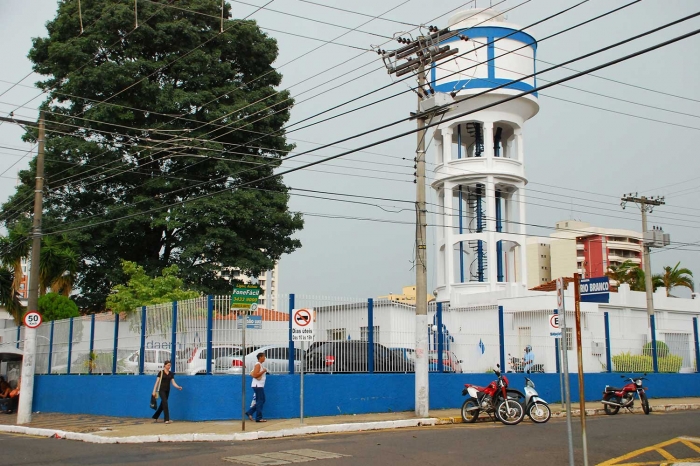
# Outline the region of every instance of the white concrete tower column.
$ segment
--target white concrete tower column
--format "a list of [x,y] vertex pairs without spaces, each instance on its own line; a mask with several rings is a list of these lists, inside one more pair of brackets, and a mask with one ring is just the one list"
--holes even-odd
[[520,241],[518,267],[519,265],[518,281],[523,284],[527,285],[527,258],[526,243],[527,245],[526,236],[526,203],[525,186],[524,182],[518,191],[519,211],[519,225]]
[[454,226],[455,222],[452,209],[453,199],[453,191],[456,185],[453,183],[446,181],[443,186],[444,196],[444,203],[445,221],[444,228],[445,260],[445,267],[444,271],[445,281],[445,289],[448,297],[451,289],[451,284],[454,280],[454,255],[453,248],[455,232]]
[[442,162],[446,164],[451,160],[452,150],[452,143],[453,127],[446,127],[442,129]]

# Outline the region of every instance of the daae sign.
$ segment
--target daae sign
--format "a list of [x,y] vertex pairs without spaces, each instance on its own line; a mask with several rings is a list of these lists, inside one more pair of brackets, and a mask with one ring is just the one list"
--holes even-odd
[[609,303],[609,277],[596,277],[598,278],[581,279],[579,284],[580,300],[582,302]]

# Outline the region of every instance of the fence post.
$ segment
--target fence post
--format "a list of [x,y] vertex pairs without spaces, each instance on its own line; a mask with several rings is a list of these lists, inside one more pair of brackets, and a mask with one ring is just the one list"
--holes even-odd
[[68,344],[67,367],[67,375],[70,375],[71,371],[72,348],[73,330],[73,318],[72,316],[69,320],[69,331]]
[[652,349],[653,371],[654,373],[658,373],[658,361],[657,348],[656,333],[655,316],[651,314],[650,318],[651,330]]
[[374,348],[373,315],[373,299],[368,297],[368,348],[367,355],[368,373],[374,373]]
[[18,350],[20,346],[21,330],[21,326],[18,325],[17,328],[16,347]]
[[[176,357],[177,335],[178,306],[177,300],[172,303],[172,325],[171,348],[171,362],[174,373],[176,370]],[[207,357],[209,359],[211,355],[208,352]]]
[[698,318],[694,316],[693,321],[693,326],[694,336],[695,350],[696,368],[696,372],[700,372],[700,341],[698,335]]
[[212,295],[208,295],[207,298],[207,350],[206,373],[208,375],[212,375],[212,370],[211,366],[212,364],[212,358],[213,336],[213,316],[214,300]]
[[444,347],[443,322],[443,303],[439,301],[436,305],[437,329],[437,369],[439,373],[444,372],[444,361],[443,357]]
[[47,374],[51,375],[52,361],[53,342],[54,334],[54,321],[51,321],[50,328],[49,344],[48,363],[48,369]]
[[608,373],[612,372],[611,352],[610,337],[609,314],[610,313],[606,312],[604,314],[605,339],[606,349],[606,365]]
[[293,317],[293,312],[295,305],[295,295],[290,293],[289,298],[289,328],[288,332],[289,344],[289,374],[294,374],[294,343],[292,335]]
[[115,320],[113,350],[112,376],[115,375],[117,371],[118,343],[119,329],[119,315],[117,312],[115,315]]
[[89,349],[88,362],[89,360],[88,369],[88,373],[92,375],[92,371],[94,362],[92,358],[94,347],[95,325],[95,314],[91,314],[91,325],[90,336]]
[[498,306],[499,332],[499,343],[500,359],[499,357],[500,365],[500,369],[503,373],[506,369],[505,364],[505,347],[504,324],[504,313],[503,306]]
[[142,306],[141,323],[141,329],[140,341],[139,364],[139,375],[144,375],[145,350],[146,328],[146,306]]

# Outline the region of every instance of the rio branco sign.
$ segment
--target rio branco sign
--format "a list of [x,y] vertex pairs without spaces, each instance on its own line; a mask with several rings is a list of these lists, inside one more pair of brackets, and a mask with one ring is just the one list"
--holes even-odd
[[256,307],[261,293],[261,288],[257,285],[238,285],[234,288],[231,300],[231,309],[250,309]]

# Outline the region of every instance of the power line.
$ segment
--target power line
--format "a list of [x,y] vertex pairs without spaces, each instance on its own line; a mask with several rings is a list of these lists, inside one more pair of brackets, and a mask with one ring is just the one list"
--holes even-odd
[[[700,33],[700,29],[693,31],[621,57],[593,67],[589,69],[532,89],[468,111],[463,112],[443,120],[443,122],[451,121],[478,112],[559,84],[614,65],[649,52],[662,48]],[[222,192],[240,188],[269,179],[278,177],[335,159],[354,152],[353,150],[325,158],[321,160],[308,163],[300,167],[290,169],[274,174],[262,177],[252,181],[241,183],[236,186],[219,191],[198,196],[173,204],[159,207],[121,217],[117,219],[111,219],[82,226],[52,232],[51,234],[63,233],[124,219],[130,218],[165,209],[204,198],[213,196]],[[419,130],[411,130],[400,134],[364,145],[355,150],[361,150],[381,144],[414,133]],[[426,123],[425,128],[436,126],[442,122]],[[646,35],[663,28],[663,27],[641,34]],[[608,50],[614,46],[608,46],[602,50]],[[634,39],[627,39],[621,43],[627,42]],[[675,24],[681,20],[670,23]],[[590,53],[583,56],[590,56]],[[700,15],[699,13],[691,16]]]

